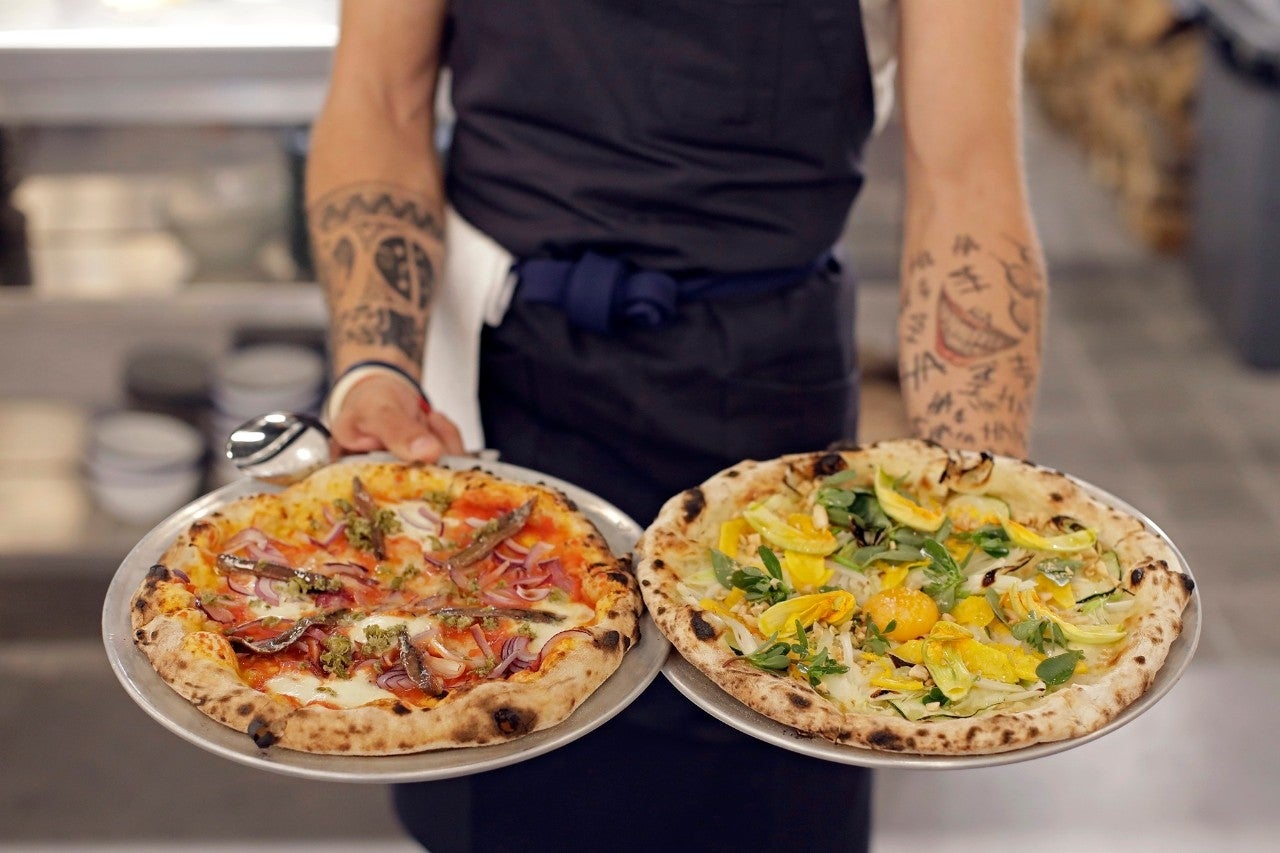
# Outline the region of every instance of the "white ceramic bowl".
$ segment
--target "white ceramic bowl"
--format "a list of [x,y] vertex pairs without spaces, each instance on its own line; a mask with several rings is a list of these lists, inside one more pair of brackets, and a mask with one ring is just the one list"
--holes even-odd
[[89,483],[90,491],[99,507],[118,520],[141,525],[155,524],[186,504],[196,497],[203,477],[203,471],[197,467],[146,480],[126,481],[114,478],[99,479],[91,477]]
[[222,357],[217,365],[212,397],[217,409],[237,424],[258,415],[277,410],[310,411],[323,396],[325,367],[323,358],[315,351],[305,347],[283,344],[264,344],[236,350]]
[[88,460],[91,467],[106,473],[116,471],[123,475],[134,473],[159,473],[184,470],[198,465],[205,452],[205,443],[199,431],[185,422],[173,417],[156,413],[126,410],[100,416],[93,422],[88,451]]
[[123,411],[102,416],[95,421],[85,467],[89,489],[99,507],[119,520],[140,524],[153,524],[196,497],[203,477],[204,440],[199,431],[182,421],[165,415],[133,411]]

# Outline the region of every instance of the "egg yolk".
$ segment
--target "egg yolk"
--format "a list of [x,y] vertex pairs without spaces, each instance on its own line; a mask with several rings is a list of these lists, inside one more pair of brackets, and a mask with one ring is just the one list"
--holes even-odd
[[[898,642],[903,642],[924,636],[938,620],[939,612],[936,603],[930,596],[919,590],[898,586],[875,593],[864,603],[863,610],[888,639]],[[891,622],[895,624],[892,630],[884,630]]]

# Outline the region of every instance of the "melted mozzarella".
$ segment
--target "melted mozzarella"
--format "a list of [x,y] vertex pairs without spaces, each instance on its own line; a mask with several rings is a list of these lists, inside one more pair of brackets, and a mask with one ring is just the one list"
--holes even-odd
[[365,627],[371,625],[376,626],[385,630],[400,625],[404,625],[410,637],[431,629],[437,626],[435,619],[428,616],[399,616],[391,614],[381,613],[371,615],[351,627],[346,633],[354,641],[361,643],[367,642]]
[[595,617],[594,608],[568,600],[553,602],[549,598],[537,604],[537,609],[556,613],[565,617],[562,621],[551,623],[527,622],[533,633],[529,649],[537,652],[550,637],[562,631],[590,623]]
[[266,681],[264,687],[269,692],[291,697],[304,705],[314,702],[324,702],[344,708],[354,708],[382,699],[396,699],[395,695],[358,676],[348,679],[333,679],[324,681],[308,673],[282,673]]
[[284,599],[277,605],[272,605],[258,598],[249,598],[249,609],[259,618],[269,616],[276,617],[283,620],[296,620],[304,616],[313,615],[315,610],[314,602],[310,598]]
[[431,541],[441,535],[443,525],[438,522],[432,522],[426,518],[419,512],[419,508],[425,505],[420,501],[410,501],[395,504],[390,507],[395,513],[400,521],[400,529],[398,534],[414,539],[422,545],[424,549],[430,549],[439,546]]

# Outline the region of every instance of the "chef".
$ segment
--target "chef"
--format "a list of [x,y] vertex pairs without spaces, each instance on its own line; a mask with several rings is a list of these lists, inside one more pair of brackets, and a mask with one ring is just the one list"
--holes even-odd
[[[901,385],[913,434],[947,444],[1025,456],[1038,364],[1047,284],[1025,195],[1018,104],[1019,3],[904,0],[898,6],[849,0],[350,0],[344,6],[328,98],[315,127],[306,183],[315,262],[326,289],[335,376],[326,410],[335,440],[348,453],[383,449],[417,461],[489,446],[505,460],[583,485],[647,525],[666,498],[741,460],[816,449],[857,436],[853,275],[835,247],[863,180],[860,153],[892,91],[882,85],[886,41],[869,37],[869,24],[890,22],[896,32],[906,185],[899,333]],[[396,787],[396,809],[408,830],[435,853],[459,850],[866,849],[869,835],[870,773],[809,758],[755,740],[711,719],[658,679],[635,703],[597,731],[546,755],[474,777]],[[437,121],[437,90],[447,69],[454,116],[447,145]]]

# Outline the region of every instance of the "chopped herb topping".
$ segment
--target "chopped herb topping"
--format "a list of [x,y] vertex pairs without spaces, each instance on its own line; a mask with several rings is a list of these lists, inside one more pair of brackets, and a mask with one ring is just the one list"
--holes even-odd
[[352,665],[355,651],[355,645],[351,639],[342,634],[334,633],[327,637],[324,642],[325,651],[320,655],[320,662],[323,669],[327,672],[339,678],[349,678],[349,667]]

